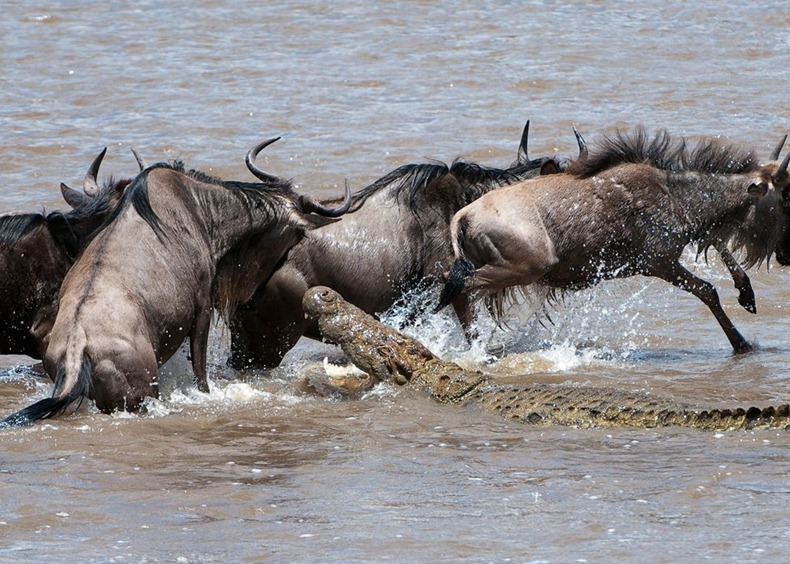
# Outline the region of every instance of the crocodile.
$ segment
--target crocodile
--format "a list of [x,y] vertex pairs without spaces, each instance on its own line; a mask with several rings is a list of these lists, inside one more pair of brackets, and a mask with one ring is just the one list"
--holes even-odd
[[580,427],[636,427],[649,428],[675,426],[718,431],[761,428],[790,429],[790,404],[766,407],[732,408],[705,408],[642,392],[629,392],[614,388],[539,383],[507,384],[484,372],[464,369],[460,365],[440,359],[418,341],[387,326],[346,301],[333,289],[320,286],[307,290],[302,303],[306,316],[316,319],[325,341],[339,345],[351,362],[368,375],[371,382],[385,381],[427,392],[438,402],[459,405],[476,405],[509,419],[532,424],[556,424]]

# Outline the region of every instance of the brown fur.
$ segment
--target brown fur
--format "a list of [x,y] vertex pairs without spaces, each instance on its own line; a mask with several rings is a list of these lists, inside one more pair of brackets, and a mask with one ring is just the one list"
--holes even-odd
[[[605,138],[600,148],[584,160],[572,165],[567,173],[530,180],[489,193],[458,212],[450,225],[456,261],[466,261],[474,267],[474,273],[463,282],[451,279],[443,292],[442,306],[459,291],[484,290],[487,294],[534,282],[560,290],[574,290],[593,285],[602,280],[639,274],[659,277],[697,296],[711,309],[737,352],[751,348],[724,314],[714,287],[684,269],[677,260],[688,243],[697,243],[702,250],[710,246],[746,250],[746,267],[768,259],[780,243],[786,253],[789,214],[784,204],[789,182],[784,167],[773,162],[758,166],[751,152],[716,141],[703,140],[693,150],[688,150],[684,139],[674,143],[665,131],[649,139],[640,128],[631,136],[619,134]],[[458,274],[469,270],[457,267]]]
[[[237,313],[231,326],[232,338],[231,365],[238,368],[247,367],[269,368],[277,366],[302,335],[320,340],[316,325],[305,319],[300,310],[301,295],[311,286],[321,284],[333,287],[353,303],[368,312],[383,312],[408,293],[438,282],[453,258],[449,238],[449,223],[454,213],[483,194],[538,174],[543,166],[554,161],[548,158],[529,160],[526,154],[526,127],[519,153],[520,159],[508,169],[498,169],[457,161],[450,166],[439,163],[404,165],[355,194],[353,212],[339,223],[310,234],[290,251],[287,260]],[[470,316],[467,300],[461,298],[452,304],[459,318],[466,319]]]
[[[58,292],[62,281],[75,259],[117,204],[122,193],[131,180],[114,180],[110,178],[91,196],[62,185],[61,190],[65,200],[72,206],[72,210],[46,213],[10,214],[0,216],[0,293],[4,297],[0,303],[0,354],[23,354],[40,360],[47,348],[50,332],[58,308]],[[91,167],[94,181],[103,155],[103,151]]]
[[45,368],[55,382],[53,397],[36,403],[4,420],[6,424],[19,425],[54,415],[70,403],[89,395],[102,411],[137,410],[145,396],[158,396],[158,367],[169,359],[188,335],[196,381],[201,391],[209,392],[206,376],[206,351],[213,301],[218,295],[228,304],[250,297],[238,294],[259,284],[260,278],[249,284],[231,284],[217,292],[216,277],[242,271],[250,254],[249,241],[254,239],[256,263],[251,270],[261,277],[267,277],[290,247],[296,244],[309,228],[334,220],[314,218],[302,212],[300,200],[287,183],[259,184],[224,182],[193,171],[185,171],[178,165],[156,165],[142,172],[127,190],[107,225],[96,235],[69,272],[62,285],[59,310],[44,361]]

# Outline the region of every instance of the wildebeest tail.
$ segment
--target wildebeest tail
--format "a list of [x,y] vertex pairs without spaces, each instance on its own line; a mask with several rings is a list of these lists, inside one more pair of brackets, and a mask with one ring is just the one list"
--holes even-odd
[[457,258],[452,265],[448,278],[441,292],[439,302],[435,308],[434,313],[439,311],[451,303],[453,299],[461,293],[465,287],[466,280],[473,275],[476,269],[473,263],[464,258]]
[[43,399],[21,410],[14,413],[0,421],[0,427],[8,427],[29,425],[40,420],[50,418],[59,414],[74,401],[83,399],[88,396],[91,384],[92,365],[88,356],[84,354],[78,376],[72,383],[71,387],[65,390],[61,389],[63,385],[65,373],[65,367],[61,364],[56,375],[55,386],[52,397]]

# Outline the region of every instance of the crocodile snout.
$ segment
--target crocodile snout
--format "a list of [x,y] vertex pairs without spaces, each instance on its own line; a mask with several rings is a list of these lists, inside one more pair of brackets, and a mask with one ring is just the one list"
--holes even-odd
[[308,289],[303,296],[302,305],[303,309],[307,317],[315,318],[324,315],[336,313],[340,299],[339,294],[330,288],[323,286],[318,286]]

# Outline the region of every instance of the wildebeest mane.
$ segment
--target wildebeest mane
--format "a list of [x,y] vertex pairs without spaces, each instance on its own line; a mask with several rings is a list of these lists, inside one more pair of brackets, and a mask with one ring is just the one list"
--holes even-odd
[[282,207],[282,198],[286,197],[296,201],[296,197],[290,180],[280,179],[269,182],[249,182],[224,180],[193,169],[187,171],[183,171],[183,163],[176,161],[173,166],[180,166],[180,171],[197,181],[223,187],[243,200],[248,209],[263,207],[268,215],[275,216]]
[[0,216],[0,244],[13,244],[39,226],[46,222],[55,241],[62,245],[68,254],[74,257],[84,244],[86,238],[91,236],[96,226],[95,223],[80,227],[81,222],[95,218],[97,222],[107,213],[112,196],[117,190],[121,190],[130,180],[115,181],[111,176],[94,196],[83,199],[81,204],[74,208],[67,211],[56,211],[36,213],[14,214]]
[[176,171],[190,178],[202,183],[219,186],[227,189],[232,193],[243,199],[250,208],[264,206],[269,214],[274,214],[278,208],[277,202],[282,196],[293,197],[292,184],[285,180],[269,183],[253,183],[234,181],[226,181],[194,169],[186,170],[183,161],[176,160],[171,163],[164,162],[153,165],[140,174],[125,191],[120,202],[104,225],[111,224],[130,204],[140,216],[155,232],[160,239],[166,237],[159,218],[151,206],[149,197],[147,177],[151,170],[162,168]]
[[756,170],[759,165],[753,151],[717,138],[702,138],[693,148],[689,148],[686,138],[673,139],[666,130],[660,130],[651,137],[642,126],[631,132],[616,131],[612,134],[606,134],[590,152],[586,159],[578,159],[570,165],[568,172],[579,178],[588,178],[613,167],[623,164],[648,164],[662,170],[673,172],[692,172],[726,174],[740,174]]
[[[25,213],[23,214],[12,214],[0,216],[0,244],[9,244],[14,243],[45,221],[46,217],[43,213]],[[51,212],[55,214],[60,212]]]
[[534,168],[527,166],[517,166],[511,169],[502,169],[482,166],[482,165],[467,162],[457,159],[450,168],[450,172],[463,184],[477,188],[472,199],[475,199],[494,188],[500,187],[520,181],[525,178],[525,173],[534,172]]
[[74,223],[87,218],[105,214],[108,210],[113,194],[120,192],[133,181],[127,177],[127,179],[117,180],[111,176],[103,182],[103,184],[95,196],[83,199],[79,206],[64,213],[65,216],[70,223]]
[[383,190],[389,189],[397,201],[405,203],[410,207],[414,207],[416,199],[423,189],[436,179],[447,173],[449,169],[446,164],[439,162],[412,164],[403,165],[388,173],[371,184],[355,193],[352,197],[352,202],[351,212],[356,211],[362,206],[367,199]]
[[148,191],[148,185],[147,178],[150,171],[159,168],[174,168],[166,163],[158,163],[148,168],[137,176],[124,191],[118,204],[108,217],[101,229],[105,228],[116,220],[119,216],[123,214],[128,207],[132,206],[138,214],[152,229],[160,240],[164,240],[166,237],[161,225],[160,219],[151,207]]
[[521,179],[521,175],[510,170],[491,168],[457,159],[450,166],[438,161],[427,163],[402,165],[353,195],[353,204],[350,211],[357,211],[368,198],[382,190],[390,189],[393,196],[398,203],[405,206],[414,213],[418,213],[424,209],[426,198],[426,189],[434,182],[446,175],[451,174],[463,185],[472,189],[468,200],[473,200],[493,188],[516,182]]

